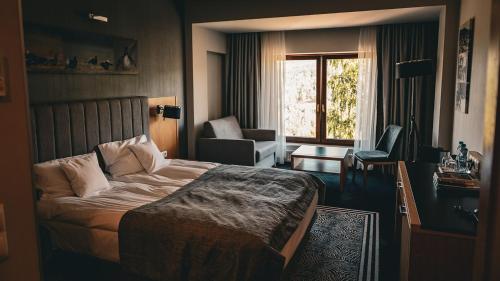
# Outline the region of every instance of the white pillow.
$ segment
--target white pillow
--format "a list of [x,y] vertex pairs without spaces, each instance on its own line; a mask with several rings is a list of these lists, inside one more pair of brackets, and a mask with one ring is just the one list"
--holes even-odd
[[147,142],[147,138],[144,134],[136,137],[121,141],[118,141],[102,144],[98,146],[101,153],[106,166],[105,170],[109,172],[113,177],[117,177],[129,174],[136,173],[143,171],[143,168],[137,159],[131,151],[127,147],[134,144],[143,143]]
[[151,141],[144,143],[137,144],[129,146],[129,148],[135,155],[141,164],[148,174],[152,174],[160,168],[169,164],[169,160],[165,159],[163,155],[157,147],[155,143],[151,139]]
[[86,154],[65,158],[53,160],[35,164],[34,163],[33,168],[35,179],[35,187],[42,191],[42,195],[41,199],[49,199],[68,196],[75,196],[75,194],[71,188],[71,185],[64,172],[61,167],[61,164],[76,158],[87,157],[92,154]]
[[87,197],[95,194],[99,191],[110,188],[109,183],[99,166],[96,154],[92,152],[91,156],[72,159],[66,162],[61,164],[61,167],[71,184],[72,190],[80,197]]

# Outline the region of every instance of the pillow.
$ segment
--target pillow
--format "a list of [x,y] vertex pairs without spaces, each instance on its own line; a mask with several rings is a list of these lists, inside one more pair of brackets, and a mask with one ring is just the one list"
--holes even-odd
[[66,162],[61,164],[61,167],[71,184],[72,190],[80,197],[88,197],[98,192],[98,191],[110,188],[110,186],[99,165],[96,154],[92,152],[91,156],[72,159]]
[[151,141],[144,143],[137,144],[129,146],[129,148],[135,155],[141,164],[148,174],[152,174],[160,168],[169,164],[169,160],[166,160],[163,155],[157,147],[155,143],[151,139]]
[[105,170],[110,173],[113,177],[117,177],[125,175],[139,172],[143,170],[143,168],[137,159],[131,151],[127,147],[134,144],[143,143],[147,141],[147,137],[145,135],[141,135],[136,137],[121,141],[117,141],[98,145],[99,151],[100,151],[106,166]]
[[76,158],[87,157],[92,154],[85,154],[72,157],[65,158],[53,160],[35,164],[33,166],[34,177],[35,187],[42,191],[42,195],[41,199],[49,199],[68,196],[75,196],[75,194],[71,188],[71,185],[61,167],[61,164]]

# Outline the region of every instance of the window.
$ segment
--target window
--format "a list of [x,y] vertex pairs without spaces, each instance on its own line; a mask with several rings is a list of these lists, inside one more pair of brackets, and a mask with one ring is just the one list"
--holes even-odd
[[316,138],[316,116],[317,94],[317,61],[314,59],[298,59],[286,61],[286,65],[285,102],[285,131],[287,136],[295,137],[312,138]]
[[344,54],[342,55],[311,55],[287,56],[285,79],[285,130],[288,142],[299,142],[322,143],[345,145],[353,145],[356,111],[356,92],[358,73],[358,62],[356,54]]

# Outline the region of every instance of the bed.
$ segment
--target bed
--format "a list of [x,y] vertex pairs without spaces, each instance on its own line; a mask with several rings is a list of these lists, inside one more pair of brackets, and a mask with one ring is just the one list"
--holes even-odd
[[[297,197],[297,202],[290,202],[290,206],[303,205],[299,211],[281,214],[281,209],[267,212],[272,217],[282,214],[281,221],[275,224],[288,224],[288,230],[286,241],[276,242],[277,247],[265,247],[276,251],[273,258],[277,262],[275,267],[282,269],[288,264],[312,220],[318,200],[322,199],[321,182],[309,178],[308,174],[283,171],[250,170],[251,174],[240,176],[248,172],[248,168],[232,167],[210,163],[175,159],[167,166],[151,174],[142,172],[116,177],[107,176],[111,188],[87,199],[71,196],[38,201],[37,208],[42,227],[48,230],[52,242],[60,249],[123,264],[125,271],[159,280],[163,279],[161,269],[152,272],[148,271],[154,259],[169,258],[161,253],[151,258],[148,264],[138,264],[129,257],[144,255],[138,260],[148,259],[153,248],[144,254],[141,250],[150,246],[157,248],[164,243],[165,250],[181,238],[169,237],[169,241],[155,241],[157,245],[142,238],[158,235],[154,233],[146,233],[139,221],[144,221],[144,227],[149,216],[143,215],[145,209],[158,209],[158,202],[171,201],[176,197],[178,202],[168,202],[166,212],[181,209],[187,197],[182,197],[185,190],[212,192],[214,184],[205,184],[207,177],[220,179],[215,184],[227,186],[236,181],[227,178],[239,178],[242,184],[249,185],[245,178],[254,178],[253,182],[260,184],[265,179],[280,174],[284,181],[292,180],[280,185],[279,180],[274,181],[272,188],[283,188],[290,185],[307,185],[303,190],[315,189],[312,196]],[[122,98],[52,104],[36,105],[31,106],[34,157],[35,163],[88,153],[95,150],[97,145],[104,143],[131,138],[142,134],[149,135],[149,111],[146,97],[128,97]],[[234,216],[217,220],[216,225],[233,226],[235,222],[247,222],[243,207],[234,205]],[[259,269],[244,272],[247,280],[256,280],[260,273],[274,279],[274,276],[264,267]],[[244,247],[259,240],[261,232],[248,229],[242,237],[249,233],[253,234]],[[200,200],[193,203],[195,207],[203,205],[209,216],[221,216],[209,210],[211,205],[204,206],[203,194]],[[190,208],[184,221],[194,214],[196,208]],[[272,202],[272,208],[283,205],[283,201]],[[196,258],[179,263],[194,263]],[[142,247],[124,247],[143,243]],[[197,216],[203,215],[203,209],[199,208]],[[291,220],[283,221],[290,216],[295,217],[295,221]],[[187,279],[197,279],[200,275],[193,275]],[[296,194],[291,188],[287,196]],[[206,255],[215,255],[212,248]],[[240,279],[241,275],[234,275],[234,280]],[[180,225],[172,233],[179,233]],[[156,220],[152,220],[150,224],[157,224]],[[261,271],[257,275],[250,271]],[[192,245],[182,250],[194,248]],[[251,192],[243,196],[252,196]],[[128,227],[123,224],[130,221]],[[274,241],[266,241],[266,245]],[[171,219],[178,219],[177,215]],[[130,229],[130,233],[123,229]],[[181,280],[180,273],[176,273]]]

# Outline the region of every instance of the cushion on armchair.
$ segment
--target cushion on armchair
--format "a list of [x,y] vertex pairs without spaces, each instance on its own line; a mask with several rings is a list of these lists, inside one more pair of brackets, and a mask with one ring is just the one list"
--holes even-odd
[[256,158],[256,162],[258,162],[270,155],[271,155],[276,152],[276,147],[277,145],[275,141],[256,141],[255,144]]
[[244,139],[243,133],[237,120],[235,116],[230,116],[224,118],[208,121],[204,123],[204,136],[209,138],[230,139]]
[[362,160],[369,161],[380,161],[389,160],[389,153],[388,153],[384,151],[376,150],[372,150],[374,151],[360,151],[355,153],[355,156],[360,159]]

